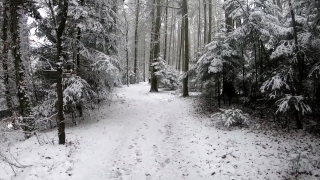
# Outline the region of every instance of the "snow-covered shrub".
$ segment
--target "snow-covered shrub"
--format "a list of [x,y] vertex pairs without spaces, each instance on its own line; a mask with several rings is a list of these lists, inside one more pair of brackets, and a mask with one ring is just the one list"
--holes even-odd
[[[302,123],[300,119],[300,115],[301,117],[308,113],[311,113],[312,111],[310,107],[302,101],[305,99],[301,96],[293,96],[289,94],[275,102],[276,106],[277,104],[277,109],[275,113],[275,114],[279,120],[280,119],[284,124],[282,124],[282,128],[288,127],[289,129],[289,124],[291,120],[295,119],[297,120],[298,119],[297,123],[298,128],[302,128]],[[278,115],[282,115],[282,117],[280,116]]]
[[91,91],[91,87],[85,80],[78,76],[74,76],[76,77],[66,78],[65,81],[65,85],[66,87],[63,92],[64,97],[63,102],[64,100],[65,107],[76,109],[77,106],[81,106],[85,107],[87,103],[93,101],[97,96],[97,95],[92,89]]
[[285,113],[291,110],[292,111],[297,111],[304,115],[307,113],[311,113],[312,111],[310,107],[311,106],[309,106],[303,102],[304,98],[302,96],[298,96],[286,95],[286,97],[282,98],[275,102],[278,107],[276,113]]
[[248,125],[248,118],[247,120],[248,114],[243,113],[242,110],[238,109],[231,108],[233,109],[220,109],[221,112],[216,113],[211,116],[212,117],[218,117],[222,120],[223,124],[223,125],[228,127],[232,125]]
[[265,81],[259,90],[263,93],[270,93],[269,95],[270,99],[273,99],[277,97],[283,92],[290,89],[289,85],[287,84],[284,78],[284,77],[279,74],[278,74]]
[[178,88],[179,86],[179,77],[178,72],[168,65],[166,63],[162,58],[161,56],[159,59],[158,57],[158,61],[152,64],[155,68],[156,70],[155,74],[160,83],[164,86],[163,87],[172,89],[173,90]]
[[[63,79],[64,88],[63,95],[64,111],[67,113],[72,113],[80,109],[78,108],[85,109],[91,108],[91,104],[94,104],[97,97],[97,93],[92,90],[92,88],[85,80],[78,76],[67,78]],[[57,101],[56,84],[53,84],[50,90],[47,91],[47,98],[41,103],[33,109],[35,115],[37,126],[40,130],[42,129],[46,129],[53,126],[52,121],[55,116],[57,112],[57,106],[56,108]]]
[[222,72],[223,68],[223,64],[226,63],[226,59],[234,55],[236,55],[236,53],[233,48],[229,46],[229,44],[224,42],[224,38],[220,38],[220,40],[218,41],[213,41],[209,44],[206,47],[206,52],[201,56],[197,62],[197,65],[196,70],[199,76],[200,76],[199,79],[205,80],[209,79],[215,74]]

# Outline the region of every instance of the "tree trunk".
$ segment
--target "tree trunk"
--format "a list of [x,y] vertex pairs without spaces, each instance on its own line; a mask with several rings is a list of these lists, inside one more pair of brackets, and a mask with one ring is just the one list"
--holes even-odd
[[125,38],[126,42],[125,46],[126,60],[126,83],[129,88],[129,42],[128,38],[130,37],[128,37],[129,31],[129,25],[126,12],[124,6],[123,8],[124,18],[126,25],[126,31]]
[[166,0],[165,16],[165,28],[164,32],[165,30],[164,35],[165,35],[164,50],[164,60],[168,62],[166,63],[169,64],[167,58],[167,43],[168,35],[167,31],[168,27],[168,0]]
[[218,106],[220,109],[221,105],[221,101],[220,88],[220,74],[219,72],[217,76],[219,77],[217,77],[218,91]]
[[139,4],[139,0],[137,0],[136,3],[137,3],[136,6],[135,28],[135,47],[134,64],[134,75],[135,73],[134,83],[137,83],[138,79],[137,68],[138,50],[138,34],[139,18],[139,9],[140,5]]
[[188,79],[189,61],[189,36],[188,38],[189,30],[188,12],[188,7],[187,0],[183,0],[183,7],[184,23],[184,41],[185,57],[185,61],[183,71],[184,69],[183,87],[183,97],[185,97],[189,96],[188,87]]
[[209,5],[209,22],[208,37],[208,43],[210,43],[212,39],[211,36],[212,38],[212,16],[213,18],[212,13],[212,0],[209,0],[208,7]]
[[[154,52],[153,57],[154,57],[153,61],[154,63],[158,61],[158,59],[160,51],[160,38],[161,20],[161,5],[160,7],[161,0],[157,0],[157,7],[156,18],[156,22],[154,30],[155,41],[154,42],[155,46],[154,47]],[[158,92],[158,84],[156,74],[155,76],[156,70],[154,66],[152,67],[151,82],[151,87],[150,92]]]
[[154,48],[155,36],[154,31],[155,33],[155,14],[156,0],[153,0],[153,2],[151,11],[150,15],[151,13],[151,23],[150,40],[150,51],[149,68],[149,81],[151,84],[152,73],[153,69],[152,65],[154,56],[153,57],[154,52]]
[[201,0],[198,1],[199,5],[199,9],[198,14],[199,12],[198,17],[198,32],[197,47],[197,53],[201,47]]
[[[81,34],[81,30],[78,26],[77,31],[77,38],[76,45],[77,49],[76,64],[76,72],[79,77],[80,73],[80,46]],[[81,6],[85,5],[84,4],[84,0],[81,0],[80,3]]]
[[179,71],[184,71],[184,67],[185,61],[184,62],[185,56],[185,50],[184,46],[185,42],[185,33],[184,29],[185,27],[185,23],[184,18],[182,18],[181,33],[181,41],[180,48],[181,52],[179,61]]
[[179,70],[180,72],[180,66],[181,62],[180,64],[181,56],[181,52],[182,40],[181,42],[182,32],[181,34],[182,30],[182,24],[181,22],[180,24],[178,20],[178,26],[177,32],[178,36],[177,51],[177,58],[178,56],[176,66],[176,70]]
[[5,89],[5,94],[7,109],[12,110],[12,101],[10,91],[9,80],[8,61],[8,49],[9,51],[8,42],[8,24],[9,20],[8,16],[9,10],[9,0],[5,0],[3,3],[3,15],[2,36],[3,45],[2,56],[3,74],[4,77],[3,77]]
[[204,44],[205,46],[208,42],[207,37],[207,4],[206,0],[202,0],[205,2],[203,2],[204,8]]
[[255,92],[256,94],[259,88],[258,87],[258,69],[257,58],[257,54],[256,43],[254,43],[254,53],[255,67],[255,82],[256,80],[255,85]]
[[11,36],[11,42],[12,44],[11,49],[14,60],[16,80],[16,84],[18,93],[17,94],[19,103],[20,113],[20,114],[23,118],[25,137],[29,138],[34,130],[35,127],[34,122],[34,118],[30,117],[31,113],[30,101],[27,95],[24,78],[25,76],[25,71],[21,56],[20,47],[20,35],[19,30],[20,30],[19,26],[20,16],[19,12],[22,10],[21,8],[23,4],[23,0],[11,0],[10,3],[10,22],[11,28],[10,26]]
[[59,0],[58,3],[57,25],[56,27],[57,43],[56,42],[57,55],[56,59],[57,65],[57,94],[58,100],[57,104],[58,108],[58,132],[59,144],[65,144],[65,137],[66,139],[65,132],[65,126],[63,110],[63,95],[62,78],[63,60],[63,56],[62,49],[63,49],[62,45],[63,41],[62,38],[66,23],[67,18],[68,6],[68,0]]
[[[174,27],[173,22],[173,17],[172,18],[171,16],[171,21],[170,25],[171,23],[170,32],[169,42],[168,55],[168,59],[167,57],[168,61],[168,65],[171,65],[172,61],[171,63],[171,49],[172,45],[173,31],[174,30],[173,27]],[[172,16],[173,16],[173,14],[174,10],[172,8]],[[174,49],[174,46],[173,47]]]
[[[303,77],[304,65],[304,61],[302,57],[300,56],[300,52],[297,37],[297,32],[295,22],[295,16],[293,8],[291,4],[291,0],[289,0],[289,6],[292,20],[293,32],[294,39],[295,45],[295,53],[297,57],[298,65],[298,86],[296,94],[298,95],[302,95],[303,91]],[[299,117],[299,113],[296,109],[296,115],[295,113],[297,126],[298,129],[302,129],[303,127],[301,120]]]
[[243,70],[242,74],[243,72],[242,77],[243,75],[242,79],[243,77],[243,88],[244,96],[247,97],[247,93],[245,83],[245,62],[243,50],[242,48],[242,60],[243,58],[242,67],[242,72]]
[[263,78],[262,73],[263,75],[263,64],[262,51],[262,47],[260,46],[262,46],[259,42],[258,40],[258,53],[259,57],[260,69],[260,76],[259,81],[262,82],[263,82]]
[[143,80],[144,78],[143,82],[146,82],[146,42],[144,38],[143,41],[143,48],[144,46],[143,51],[143,69],[144,67],[143,76]]

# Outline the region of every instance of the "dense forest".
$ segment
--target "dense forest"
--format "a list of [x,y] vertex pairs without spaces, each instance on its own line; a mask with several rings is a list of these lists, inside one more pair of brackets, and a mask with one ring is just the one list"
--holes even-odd
[[[210,110],[234,104],[258,113],[262,116],[273,116],[284,127],[288,127],[293,121],[298,129],[303,128],[304,124],[312,122],[319,123],[320,82],[318,77],[320,70],[320,2],[316,0],[257,0],[253,1],[235,0],[200,0],[196,1],[178,0],[129,0],[125,1],[109,0],[1,0],[1,79],[3,116],[12,116],[12,127],[16,129],[22,128],[27,139],[35,130],[59,127],[59,144],[65,144],[65,116],[69,114],[75,119],[87,111],[98,106],[101,101],[108,99],[114,87],[123,84],[129,85],[149,80],[151,92],[157,92],[159,87],[175,90],[180,88],[184,97],[189,96],[189,91],[201,91],[204,98],[203,106]],[[57,117],[57,124],[52,120]]]

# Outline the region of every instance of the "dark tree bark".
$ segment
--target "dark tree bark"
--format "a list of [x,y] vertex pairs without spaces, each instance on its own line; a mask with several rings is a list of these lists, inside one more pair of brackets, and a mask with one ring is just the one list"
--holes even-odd
[[198,50],[197,50],[198,52],[201,46],[201,0],[198,1],[199,5],[199,7],[198,14],[199,12],[198,17],[198,33],[197,46]]
[[56,32],[57,44],[56,42],[57,55],[56,59],[57,65],[57,94],[58,100],[57,104],[58,110],[58,132],[59,144],[65,144],[65,125],[63,111],[63,94],[62,81],[63,57],[62,49],[63,49],[62,45],[63,41],[62,38],[64,30],[66,25],[68,8],[68,0],[59,0],[58,3],[58,12],[56,20]]
[[152,8],[150,13],[151,17],[151,23],[150,40],[150,50],[149,67],[149,81],[151,84],[152,73],[153,69],[152,66],[154,55],[153,57],[154,53],[154,49],[155,35],[155,14],[156,0],[153,0],[153,3],[151,8]]
[[178,45],[179,47],[177,48],[178,52],[177,51],[178,55],[178,58],[177,65],[176,69],[180,71],[181,69],[181,65],[182,49],[182,41],[183,33],[182,33],[183,31],[182,26],[183,28],[183,23],[182,21],[180,25],[178,22]]
[[209,5],[209,21],[208,36],[208,43],[210,43],[212,39],[211,36],[212,38],[212,16],[213,18],[212,11],[212,0],[209,0],[208,7]]
[[[157,4],[156,21],[154,31],[154,36],[155,42],[154,40],[154,45],[153,58],[154,56],[153,62],[157,62],[158,60],[159,55],[160,51],[160,38],[161,20],[161,5],[160,7],[161,0],[157,0]],[[158,92],[158,84],[156,74],[155,76],[156,70],[154,66],[152,67],[151,82],[151,87],[150,92]]]
[[[168,53],[168,59],[167,57],[168,61],[168,65],[171,65],[171,50],[172,44],[173,30],[174,30],[173,27],[174,27],[173,22],[173,17],[172,18],[171,17],[171,21],[170,25],[171,23],[170,30],[169,44]],[[172,17],[173,16],[173,13],[174,10],[172,9]],[[173,47],[174,49],[174,46]]]
[[16,80],[16,84],[18,93],[17,93],[19,104],[20,114],[23,118],[25,137],[29,138],[34,130],[35,126],[34,125],[34,119],[30,116],[31,112],[30,101],[28,97],[27,98],[25,83],[24,79],[25,77],[25,71],[21,56],[20,47],[20,42],[21,44],[19,30],[20,29],[19,24],[21,14],[20,16],[19,12],[22,10],[21,8],[23,4],[23,0],[11,0],[10,3],[10,20],[11,42],[12,44],[11,49],[14,60]]
[[204,44],[205,46],[208,42],[207,35],[208,35],[207,30],[207,4],[206,0],[203,0],[204,10]]
[[137,68],[138,54],[138,34],[139,18],[139,6],[140,8],[139,2],[140,4],[139,0],[137,0],[136,3],[136,9],[135,26],[135,47],[134,64],[134,75],[135,73],[134,83],[137,83],[138,79],[137,69],[139,68]]
[[257,54],[256,43],[254,43],[254,54],[255,68],[255,89],[254,89],[256,93],[258,90],[258,69],[257,58]]
[[144,69],[143,74],[144,82],[146,82],[146,41],[147,40],[143,39],[143,48],[144,46],[143,51],[143,67]]
[[180,70],[184,71],[184,66],[185,50],[184,46],[185,40],[185,30],[184,32],[185,26],[185,22],[182,16],[181,28],[181,32],[180,36],[181,34],[180,41],[180,51],[179,66],[179,71],[182,71]]
[[168,65],[169,63],[167,59],[167,49],[168,33],[167,34],[168,26],[168,0],[166,0],[165,16],[165,35],[164,50],[164,60],[167,61]]
[[[289,0],[289,4],[292,21],[293,31],[294,40],[295,44],[295,53],[297,58],[298,64],[298,86],[296,94],[298,95],[302,95],[303,91],[303,77],[304,65],[304,61],[302,57],[300,56],[300,52],[297,37],[297,31],[295,21],[295,16],[293,8],[291,2],[291,0]],[[301,120],[299,116],[299,112],[296,110],[295,116],[298,130],[299,129],[302,129],[303,127]]]
[[127,46],[129,46],[128,42],[129,43],[128,37],[129,31],[128,23],[127,21],[126,36],[126,66],[127,64],[126,72],[127,70],[126,74],[127,78],[126,76],[127,84],[128,88],[129,86],[129,49],[128,51],[129,47]]
[[[77,36],[76,40],[77,38],[76,44],[77,48],[76,63],[76,72],[79,77],[80,73],[80,47],[81,35],[82,37],[81,32],[81,30],[78,26],[77,31]],[[84,4],[84,0],[80,0],[80,5],[83,6]]]
[[183,70],[185,74],[184,73],[183,84],[183,97],[185,97],[189,96],[188,87],[188,80],[189,62],[189,36],[188,38],[189,30],[188,12],[188,7],[187,0],[183,0],[183,9],[184,23],[184,49],[185,51],[184,66]]
[[126,43],[125,47],[126,57],[126,83],[129,88],[129,42],[128,38],[130,37],[128,37],[129,31],[129,25],[126,12],[125,13],[125,8],[123,8],[124,18],[126,25],[126,31],[125,35]]
[[245,82],[245,61],[243,52],[243,48],[242,50],[242,60],[243,58],[242,67],[242,72],[243,84],[243,88],[244,96],[247,97],[247,94]]
[[8,52],[9,48],[8,43],[8,24],[9,20],[8,16],[9,10],[9,0],[5,0],[3,3],[3,12],[2,17],[3,15],[2,35],[3,47],[2,53],[2,57],[3,77],[5,88],[5,95],[7,108],[11,111],[12,109],[12,101],[10,92],[9,81],[8,61]]
[[218,91],[218,106],[220,109],[221,105],[221,101],[220,88],[220,73],[218,73],[217,77]]

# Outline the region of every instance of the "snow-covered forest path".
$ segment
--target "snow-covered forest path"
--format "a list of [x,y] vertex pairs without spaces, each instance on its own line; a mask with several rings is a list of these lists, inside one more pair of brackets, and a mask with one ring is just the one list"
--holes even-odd
[[297,179],[318,179],[320,172],[319,168],[313,164],[318,162],[320,145],[317,140],[313,140],[311,136],[293,131],[292,134],[273,131],[267,131],[257,128],[252,123],[250,128],[234,128],[230,130],[217,126],[207,117],[196,113],[194,97],[183,98],[173,91],[169,92],[165,91],[156,93],[149,93],[149,84],[142,83],[128,87],[117,88],[111,103],[107,103],[94,111],[90,117],[76,126],[66,128],[67,142],[65,146],[49,144],[52,137],[57,138],[56,130],[39,135],[39,139],[34,136],[28,140],[16,143],[11,149],[10,154],[14,155],[19,162],[24,165],[32,165],[22,169],[17,169],[16,177],[8,166],[0,162],[0,180],[47,180],[165,180],[207,180],[211,179],[224,180],[237,179],[241,180],[276,179],[285,179],[290,176],[295,158],[299,157],[300,169],[312,172],[312,176],[303,174]]
[[203,172],[205,168],[207,154],[200,151],[204,147],[199,147],[199,141],[206,138],[202,132],[203,125],[193,114],[193,109],[190,102],[169,92],[149,93],[149,85],[145,84],[132,85],[128,88],[119,89],[111,106],[105,111],[102,110],[98,116],[100,122],[87,127],[82,133],[87,136],[81,138],[83,143],[87,144],[89,148],[81,150],[81,162],[76,165],[74,170],[84,173],[75,173],[75,179],[147,179],[198,179],[203,176],[208,177],[213,172]]

